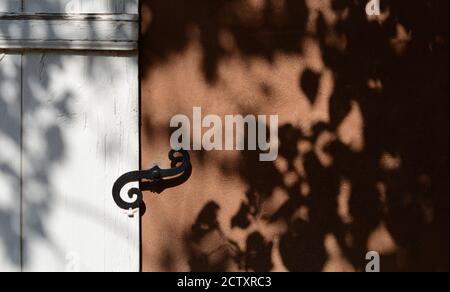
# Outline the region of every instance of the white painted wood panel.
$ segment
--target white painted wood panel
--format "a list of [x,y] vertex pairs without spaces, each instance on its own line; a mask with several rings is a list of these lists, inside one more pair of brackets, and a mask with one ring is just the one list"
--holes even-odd
[[0,14],[0,48],[15,49],[50,49],[115,50],[132,50],[137,49],[137,44],[139,32],[137,15],[87,14],[42,14],[38,15],[30,14]]
[[24,12],[39,13],[123,13],[138,14],[138,0],[37,0],[24,0]]
[[123,173],[139,168],[138,70],[136,51],[128,53],[114,53],[110,50],[136,50],[138,37],[138,0],[16,0],[0,0],[0,271],[139,271],[139,218],[128,218],[114,203],[111,192],[114,181]]
[[21,10],[21,1],[23,0],[0,0],[0,13],[6,12],[10,13],[15,12],[20,12]]
[[139,217],[129,218],[114,204],[111,192],[114,181],[125,172],[139,168],[138,88],[138,72],[137,55],[68,54],[50,53],[28,53],[24,55],[23,76],[24,122],[23,145],[23,184],[23,231],[24,235],[23,260],[25,271],[139,271]]
[[21,197],[20,179],[21,171],[21,106],[21,55],[17,54],[5,54],[0,51],[0,272],[11,271],[20,271],[21,249],[21,241],[20,237],[21,223],[20,225]]

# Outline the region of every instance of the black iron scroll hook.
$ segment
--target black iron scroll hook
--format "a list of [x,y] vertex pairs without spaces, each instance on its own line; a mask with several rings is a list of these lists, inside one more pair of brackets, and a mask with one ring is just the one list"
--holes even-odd
[[112,192],[115,203],[122,209],[128,211],[132,211],[139,208],[143,200],[143,196],[142,191],[138,188],[131,188],[128,192],[129,201],[125,201],[121,196],[121,191],[127,184],[135,182],[140,182],[144,180],[155,182],[160,182],[164,180],[164,178],[173,178],[182,175],[190,169],[191,165],[189,153],[183,150],[177,151],[173,150],[169,152],[169,158],[172,168],[168,169],[161,169],[158,165],[148,170],[130,172],[123,175],[115,182]]

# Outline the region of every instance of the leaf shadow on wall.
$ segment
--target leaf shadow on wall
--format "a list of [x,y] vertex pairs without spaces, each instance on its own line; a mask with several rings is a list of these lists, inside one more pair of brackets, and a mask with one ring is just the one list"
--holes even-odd
[[[230,228],[249,232],[245,244],[240,245],[225,232],[217,219],[222,206],[213,201],[204,206],[190,230],[186,231],[186,248],[190,256],[189,263],[192,271],[221,271],[231,269],[254,271],[270,271],[274,265],[274,254],[278,253],[285,268],[290,271],[323,271],[330,256],[325,244],[331,235],[336,241],[343,259],[356,270],[364,270],[368,242],[380,226],[384,226],[398,248],[383,256],[383,270],[402,271],[448,271],[448,25],[448,1],[433,0],[403,1],[383,1],[387,17],[381,21],[368,21],[364,8],[365,1],[335,0],[328,8],[337,19],[330,23],[322,11],[317,14],[315,29],[309,31],[311,10],[305,1],[292,0],[278,1],[203,1],[199,0],[181,1],[145,0],[142,11],[150,12],[148,22],[144,19],[141,53],[141,68],[143,76],[186,49],[192,37],[199,38],[203,52],[202,69],[206,83],[213,85],[219,80],[218,63],[229,56],[221,37],[226,30],[244,57],[259,57],[271,62],[276,53],[304,53],[299,44],[306,37],[315,39],[319,43],[324,62],[333,73],[335,84],[329,103],[330,122],[316,124],[309,134],[296,125],[288,124],[280,126],[280,158],[287,163],[283,171],[274,163],[259,163],[257,153],[242,151],[241,164],[232,170],[240,174],[248,189],[240,209],[230,221]],[[364,149],[356,151],[337,138],[339,127],[351,111],[354,103],[359,105],[364,123]],[[307,71],[298,76],[300,90],[305,93],[312,104],[317,100],[320,73]],[[275,196],[279,188],[288,195],[286,201],[270,215],[262,210]],[[341,196],[345,189],[348,193],[346,219],[339,211]],[[267,236],[265,230],[255,230],[254,226],[275,226],[277,236]],[[206,250],[202,246],[216,246]],[[252,3],[262,4],[255,8]]]

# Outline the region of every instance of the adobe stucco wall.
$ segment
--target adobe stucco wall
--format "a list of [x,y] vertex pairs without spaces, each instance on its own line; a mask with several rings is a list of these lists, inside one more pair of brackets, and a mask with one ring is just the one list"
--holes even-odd
[[[148,1],[143,1],[141,59],[142,81],[142,166],[146,168],[156,161],[166,167],[170,135],[169,120],[178,113],[192,117],[193,106],[202,107],[204,115],[248,114],[279,115],[280,133],[280,156],[276,162],[259,162],[255,153],[234,151],[190,152],[193,168],[188,180],[159,194],[145,192],[146,212],[142,219],[142,258],[144,271],[237,270],[309,271],[320,270],[362,270],[367,249],[382,252],[384,268],[393,270],[448,269],[448,263],[440,259],[448,238],[438,236],[446,228],[445,217],[449,210],[440,203],[447,202],[445,171],[446,152],[445,125],[446,110],[438,110],[446,102],[445,67],[434,67],[447,57],[440,49],[447,47],[446,28],[438,21],[433,24],[420,22],[420,16],[412,17],[426,0],[413,7],[391,6],[391,16],[380,23],[367,21],[362,5],[331,6],[328,1],[253,0],[223,1]],[[416,48],[427,42],[424,36],[429,36],[435,50],[424,55]],[[424,88],[435,91],[433,98],[423,99],[428,93],[415,90],[418,81],[425,77]],[[439,8],[436,4],[428,10],[439,20]],[[409,38],[408,29],[424,34],[417,38]],[[413,72],[409,64],[413,59],[417,64]],[[414,116],[419,125],[407,120]],[[410,9],[407,17],[400,9]],[[422,128],[433,127],[432,134]],[[418,251],[420,256],[408,257]]]

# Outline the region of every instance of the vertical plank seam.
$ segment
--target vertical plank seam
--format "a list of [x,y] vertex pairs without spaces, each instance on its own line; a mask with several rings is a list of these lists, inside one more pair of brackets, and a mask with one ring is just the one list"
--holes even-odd
[[[20,271],[23,272],[24,270],[24,228],[23,226],[24,216],[23,212],[24,208],[23,204],[24,202],[24,184],[23,180],[24,168],[23,158],[24,152],[24,134],[24,108],[23,85],[23,76],[24,54],[22,51],[20,54],[20,173],[19,184],[20,188],[19,192],[20,198],[19,217],[20,231],[20,250],[19,254],[20,258]],[[19,9],[22,14],[24,10],[24,0],[21,0]]]
[[[141,69],[141,53],[140,55],[141,49],[141,32],[142,28],[141,19],[142,15],[141,2],[142,1],[138,0],[138,8],[137,6],[138,12],[138,39],[137,44],[138,50],[137,59],[138,65],[137,63],[138,77],[138,110],[138,144],[139,142],[138,149],[139,169],[142,169],[142,106],[141,81],[142,74]],[[142,235],[142,217],[141,210],[139,210],[138,241],[139,239],[139,266],[138,268],[139,272],[143,272],[143,258]]]
[[24,55],[22,52],[20,55],[20,166],[19,185],[20,205],[19,209],[20,239],[20,269],[22,273],[24,270],[24,230],[23,226],[24,216],[23,212],[24,208],[23,209],[24,193],[23,189],[24,184],[23,180],[24,168],[24,158],[23,160],[24,152],[24,109],[23,86],[23,75]]

